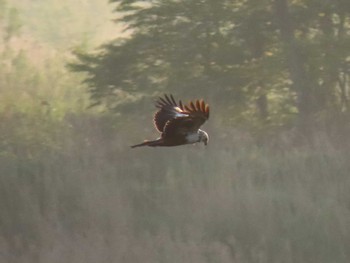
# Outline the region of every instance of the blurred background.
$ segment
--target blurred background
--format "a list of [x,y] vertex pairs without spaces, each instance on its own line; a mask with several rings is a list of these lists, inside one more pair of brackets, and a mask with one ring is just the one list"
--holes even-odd
[[[33,263],[146,262],[248,262],[350,262],[350,146],[349,142],[350,122],[350,2],[346,0],[115,0],[45,0],[0,0],[0,261]],[[203,128],[211,136],[207,148],[201,144],[170,148],[139,148],[131,150],[129,146],[159,136],[153,126],[154,100],[166,92],[185,102],[202,97],[211,107],[211,116]]]

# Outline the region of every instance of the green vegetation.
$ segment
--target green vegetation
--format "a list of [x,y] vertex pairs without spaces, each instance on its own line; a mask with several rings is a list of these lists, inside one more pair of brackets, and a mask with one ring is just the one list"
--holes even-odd
[[349,15],[350,5],[348,0],[336,1],[331,3],[326,0],[319,1],[299,0],[288,4],[286,0],[272,0],[224,1],[208,0],[199,2],[195,0],[177,1],[156,0],[147,2],[139,1],[113,0],[122,16],[119,20],[127,25],[132,35],[122,40],[118,39],[104,46],[102,52],[91,54],[77,54],[80,61],[74,66],[74,70],[88,72],[87,82],[94,101],[118,110],[121,103],[127,104],[131,101],[120,101],[119,93],[124,93],[142,96],[162,92],[175,92],[185,96],[203,94],[217,106],[218,112],[226,112],[225,118],[236,124],[240,119],[246,125],[253,125],[253,129],[260,127],[277,128],[295,126],[305,135],[328,125],[337,126],[333,123],[335,118],[342,122],[349,117],[348,94],[350,27]]
[[[347,263],[350,259],[350,171],[348,134],[349,44],[349,1],[290,1],[288,7],[285,1],[195,1],[146,1],[115,1],[120,19],[131,30],[119,39],[116,28],[104,20],[115,6],[96,0],[74,2],[53,0],[44,2],[0,0],[0,262],[48,263],[55,262],[131,262],[214,262],[264,263],[287,262]],[[152,125],[153,97],[163,92],[170,92],[186,99],[202,97],[211,104],[211,118],[205,128],[211,136],[209,146],[191,145],[166,149],[143,148],[131,150],[129,146],[144,139],[157,136]],[[96,50],[94,44],[106,42],[107,34],[110,42]],[[71,54],[74,49],[78,59]],[[71,72],[72,68],[82,73]]]
[[[37,123],[24,123],[17,127],[7,127],[17,130],[22,127],[22,134],[16,134],[22,141],[10,142],[11,148],[0,158],[1,182],[1,257],[9,261],[13,258],[18,262],[180,262],[347,262],[350,257],[348,248],[350,244],[349,221],[350,187],[348,151],[339,151],[327,144],[325,138],[320,138],[320,143],[312,148],[308,147],[293,148],[287,144],[274,147],[267,146],[257,147],[241,134],[233,133],[222,139],[218,138],[208,147],[193,145],[170,149],[144,149],[140,151],[130,151],[126,138],[135,137],[131,142],[138,140],[137,136],[128,136],[127,131],[113,129],[113,120],[79,116],[67,117],[64,122],[65,127],[58,127],[46,122],[45,127]],[[42,132],[33,137],[29,125]],[[211,133],[214,137],[223,130],[212,129]]]

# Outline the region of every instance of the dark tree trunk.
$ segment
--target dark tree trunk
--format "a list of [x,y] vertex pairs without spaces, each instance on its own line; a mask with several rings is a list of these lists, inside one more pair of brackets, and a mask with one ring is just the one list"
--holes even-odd
[[304,135],[308,135],[311,131],[312,123],[313,99],[312,101],[312,86],[309,80],[308,80],[304,65],[304,61],[294,35],[294,30],[290,15],[289,13],[287,0],[275,0],[275,12],[280,31],[280,36],[284,45],[289,72],[292,83],[292,87],[296,92],[297,96],[298,120],[297,125],[299,129]]
[[256,100],[256,104],[259,114],[261,120],[265,120],[267,119],[269,114],[268,109],[268,102],[266,94],[261,94]]

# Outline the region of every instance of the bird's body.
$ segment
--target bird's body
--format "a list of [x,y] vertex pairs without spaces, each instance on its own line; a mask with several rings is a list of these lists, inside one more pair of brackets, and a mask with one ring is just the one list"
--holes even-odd
[[181,101],[177,104],[172,95],[169,96],[165,95],[164,98],[160,97],[156,102],[156,106],[159,110],[154,114],[154,123],[157,130],[161,133],[161,137],[155,140],[145,142],[131,146],[133,148],[143,146],[149,146],[153,147],[160,146],[175,146],[188,144],[192,144],[198,142],[202,142],[206,145],[209,139],[208,134],[199,128],[209,117],[209,106],[202,100],[196,100],[195,102],[191,102],[187,105],[183,105]]

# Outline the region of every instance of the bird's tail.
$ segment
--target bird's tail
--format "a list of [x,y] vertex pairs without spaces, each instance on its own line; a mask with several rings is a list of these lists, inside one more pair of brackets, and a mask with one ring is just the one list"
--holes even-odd
[[161,146],[161,139],[156,139],[158,140],[149,141],[145,141],[142,143],[131,146],[131,148],[134,148],[144,146],[149,146],[153,147],[157,146]]

